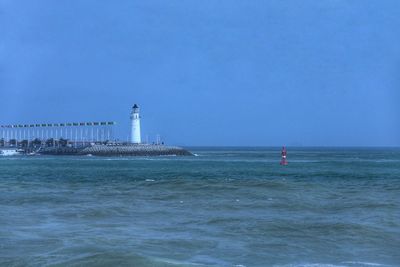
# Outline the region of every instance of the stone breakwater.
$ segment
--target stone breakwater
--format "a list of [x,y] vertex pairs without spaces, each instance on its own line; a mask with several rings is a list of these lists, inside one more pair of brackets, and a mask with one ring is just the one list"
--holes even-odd
[[64,147],[54,147],[44,148],[39,151],[40,154],[51,155],[82,155],[105,156],[163,156],[167,155],[186,156],[193,156],[192,153],[180,147],[173,146],[157,145],[131,144],[133,145],[93,145],[85,147],[80,148]]

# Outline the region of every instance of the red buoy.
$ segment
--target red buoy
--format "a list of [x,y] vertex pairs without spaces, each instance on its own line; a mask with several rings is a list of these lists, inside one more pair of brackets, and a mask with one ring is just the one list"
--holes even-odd
[[283,147],[282,150],[281,154],[281,158],[280,165],[288,165],[287,158],[287,152],[285,147]]

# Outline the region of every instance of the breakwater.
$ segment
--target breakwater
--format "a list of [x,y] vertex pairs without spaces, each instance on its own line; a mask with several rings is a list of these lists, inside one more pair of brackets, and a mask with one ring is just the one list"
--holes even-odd
[[76,148],[72,147],[51,147],[41,148],[38,152],[39,154],[50,155],[82,155],[105,156],[163,156],[167,155],[186,156],[192,156],[193,154],[185,149],[180,147],[172,146],[161,145],[141,144],[134,144],[112,145],[100,145],[96,144],[83,147]]

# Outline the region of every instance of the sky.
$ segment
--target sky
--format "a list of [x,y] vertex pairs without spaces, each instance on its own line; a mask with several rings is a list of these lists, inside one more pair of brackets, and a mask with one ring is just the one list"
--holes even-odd
[[194,146],[400,146],[400,0],[286,0],[167,0],[96,0],[57,0],[0,0],[0,124],[55,123],[81,121],[117,121],[117,138],[125,140],[129,133],[129,116],[132,105],[136,102],[141,108],[142,137],[153,140],[158,133],[167,144]]

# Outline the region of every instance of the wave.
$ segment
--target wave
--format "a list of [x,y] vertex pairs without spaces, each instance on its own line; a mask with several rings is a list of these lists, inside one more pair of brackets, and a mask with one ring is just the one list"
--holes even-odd
[[366,266],[378,266],[389,267],[393,265],[389,265],[377,263],[366,262],[358,261],[347,261],[342,263],[349,264],[352,266],[361,266],[359,267]]
[[278,265],[274,265],[274,267],[367,267],[374,266],[379,267],[377,266],[384,267],[392,267],[392,265],[383,264],[379,263],[366,262],[360,261],[345,261],[338,264],[320,263],[310,263],[292,264]]
[[[63,251],[56,251],[57,256],[52,255],[52,253],[44,254],[38,257],[34,257],[30,260],[30,264],[41,266],[54,266],[52,265],[61,266],[130,266],[153,267],[193,267],[206,266],[206,265],[175,260],[163,258],[145,256],[137,254],[116,252],[115,253],[107,252],[95,252],[73,253],[75,255],[65,255],[64,257],[58,254]],[[7,265],[13,265],[14,261],[10,259],[3,261],[0,260],[0,263],[7,263]],[[19,260],[18,263],[22,263]]]
[[324,263],[307,263],[305,264],[294,264],[278,265],[274,265],[274,267],[349,267],[345,265],[328,264]]

